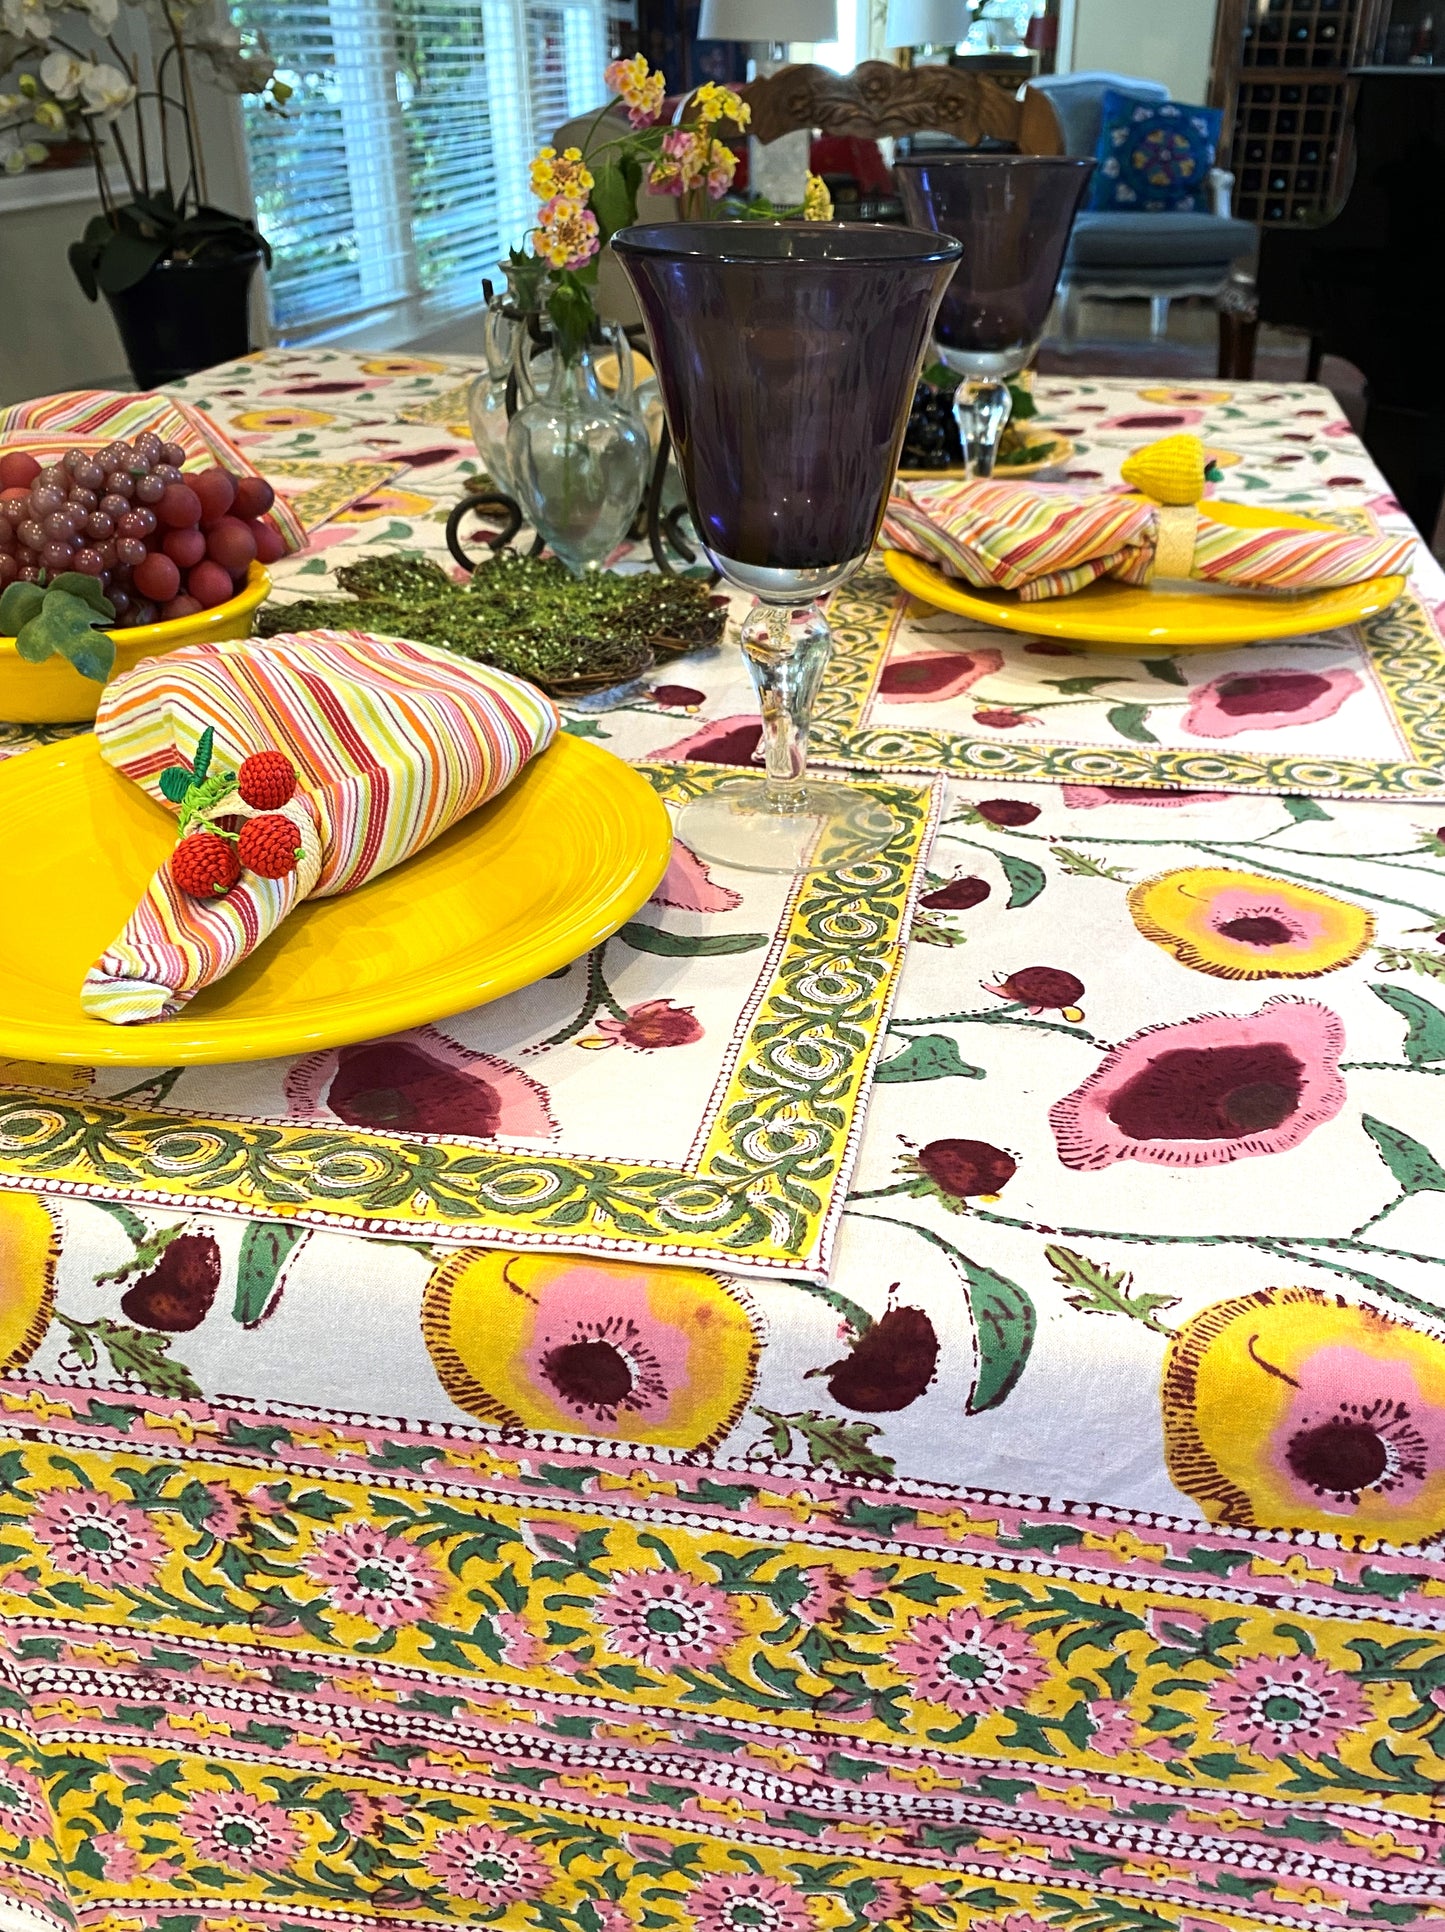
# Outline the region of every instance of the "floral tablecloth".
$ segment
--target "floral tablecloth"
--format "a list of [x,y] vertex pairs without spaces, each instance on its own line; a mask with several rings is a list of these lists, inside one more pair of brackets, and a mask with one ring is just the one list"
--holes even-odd
[[[431,1029],[299,1067],[119,1078],[9,1064],[0,1079],[0,1919],[119,1932],[493,1925],[512,1932],[1215,1932],[1423,1925],[1445,1912],[1445,1564],[1445,811],[1418,796],[1387,803],[1220,785],[1180,794],[1074,770],[1066,780],[949,777],[827,1276],[606,1251],[628,1209],[603,1188],[568,1203],[591,1248],[493,1245],[431,1211],[448,1162],[522,1152],[537,1172],[591,1092],[615,1095],[617,1146],[658,1152],[688,1137],[687,1095],[710,1092],[748,958],[783,928],[782,909],[683,853],[641,926],[727,945],[668,954],[627,940],[542,991],[529,1033]],[[259,463],[395,466],[278,572],[299,592],[360,547],[440,544],[469,456],[450,425],[464,365],[315,353],[268,355],[188,386]],[[1075,468],[1109,474],[1129,444],[1188,421],[1238,455],[1225,488],[1395,513],[1322,390],[1143,391],[1092,381],[1039,385],[1046,417],[1076,432]],[[750,758],[758,730],[728,651],[678,662],[567,720],[631,758]],[[361,1235],[350,1196],[362,1177],[392,1187],[395,1226]],[[817,1080],[808,1034],[769,1064]],[[1423,559],[1414,587],[1426,611],[1442,599],[1439,570]],[[233,1163],[294,1190],[268,1204]]]

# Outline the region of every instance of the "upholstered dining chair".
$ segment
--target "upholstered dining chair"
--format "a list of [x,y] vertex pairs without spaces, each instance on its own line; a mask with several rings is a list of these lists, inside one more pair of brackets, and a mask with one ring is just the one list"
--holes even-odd
[[[1258,239],[1254,225],[1231,216],[1232,175],[1217,168],[1209,175],[1212,207],[1208,212],[1152,212],[1083,210],[1076,218],[1060,289],[1065,345],[1075,338],[1080,297],[1147,297],[1151,304],[1151,332],[1156,338],[1166,331],[1169,300],[1189,294],[1220,298],[1228,293],[1237,262],[1252,255]],[[1086,156],[1095,154],[1100,136],[1104,93],[1111,89],[1136,99],[1163,103],[1170,98],[1169,89],[1158,82],[1106,72],[1091,71],[1041,77],[1032,85],[1055,109],[1068,155]]]

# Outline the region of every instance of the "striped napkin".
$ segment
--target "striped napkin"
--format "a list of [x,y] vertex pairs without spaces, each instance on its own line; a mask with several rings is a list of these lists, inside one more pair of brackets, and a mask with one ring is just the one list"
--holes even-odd
[[[1057,485],[981,480],[895,483],[882,528],[883,546],[911,552],[976,587],[1015,591],[1023,602],[1068,595],[1105,576],[1143,587],[1159,576],[1282,591],[1322,590],[1407,570],[1415,547],[1413,539],[1333,530],[1243,529],[1210,518],[1208,504],[1181,506],[1110,491],[1074,492]],[[1177,520],[1183,520],[1185,541],[1179,548]]]
[[105,760],[173,811],[159,779],[166,768],[191,764],[208,729],[211,770],[235,770],[253,752],[278,751],[291,760],[299,782],[282,812],[296,828],[299,856],[294,872],[270,879],[247,870],[223,897],[200,899],[179,890],[167,859],[119,936],[86,975],[80,1002],[89,1016],[121,1024],[174,1015],[197,991],[222,977],[266,939],[304,898],[347,893],[416,853],[470,811],[501,791],[555,734],[558,716],[547,698],[526,682],[430,647],[355,633],[318,632],[257,641],[206,643],[148,660],[104,689],[97,718],[97,738]]

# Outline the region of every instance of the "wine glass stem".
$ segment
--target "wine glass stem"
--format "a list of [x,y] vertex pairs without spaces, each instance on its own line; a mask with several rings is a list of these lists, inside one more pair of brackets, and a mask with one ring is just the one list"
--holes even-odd
[[1011,398],[1007,384],[999,380],[967,379],[955,391],[954,411],[966,462],[977,477],[990,477],[993,473],[1000,439],[1011,412]]
[[813,704],[831,648],[831,636],[819,618],[798,628],[789,606],[761,605],[744,628],[741,645],[760,707],[769,804],[781,813],[804,809],[803,785]]

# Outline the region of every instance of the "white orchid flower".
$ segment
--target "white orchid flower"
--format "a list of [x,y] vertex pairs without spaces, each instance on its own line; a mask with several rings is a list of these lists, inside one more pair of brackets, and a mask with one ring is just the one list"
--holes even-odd
[[137,91],[133,83],[118,69],[106,63],[99,63],[90,68],[81,83],[81,95],[88,112],[103,117],[112,117],[130,104],[134,99]]
[[94,29],[99,33],[108,34],[115,26],[119,10],[119,0],[80,0]]
[[40,79],[45,87],[58,101],[74,100],[80,92],[83,80],[91,70],[88,63],[69,52],[56,51],[47,55],[40,65]]
[[[8,32],[22,39],[44,41],[49,39],[53,31],[51,21],[43,0],[0,0],[0,22]],[[18,172],[7,156],[4,164],[8,172]]]
[[27,165],[23,147],[13,135],[0,135],[0,169],[7,175],[16,175],[24,171]]

